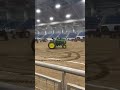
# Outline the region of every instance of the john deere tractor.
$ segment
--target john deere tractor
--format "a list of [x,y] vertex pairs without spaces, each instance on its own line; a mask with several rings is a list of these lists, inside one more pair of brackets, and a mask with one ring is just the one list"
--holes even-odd
[[65,49],[66,47],[66,40],[64,39],[59,38],[55,39],[51,38],[54,39],[48,43],[48,47],[51,49],[54,49],[59,46],[63,46],[61,47]]

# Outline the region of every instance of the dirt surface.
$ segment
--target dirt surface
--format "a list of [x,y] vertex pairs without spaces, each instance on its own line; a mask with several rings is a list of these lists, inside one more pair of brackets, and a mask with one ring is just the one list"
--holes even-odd
[[[65,49],[60,48],[62,47],[58,47],[55,49],[49,49],[48,46],[48,42],[43,42],[37,43],[35,44],[36,48],[35,59],[38,61],[47,62],[45,63],[50,63],[58,65],[65,66],[81,70],[85,70],[85,42],[74,42],[68,41],[67,44],[67,48]],[[35,68],[37,73],[43,74],[48,76],[53,77],[57,79],[61,80],[61,75],[62,73],[58,71],[53,70],[41,67],[36,66]],[[68,83],[71,83],[79,85],[83,87],[85,86],[85,78],[83,77],[73,75],[69,74],[66,75],[67,79],[66,79]],[[46,87],[50,89],[47,90],[54,90],[53,87],[54,89],[54,84],[52,85],[51,86],[52,82],[48,82],[48,86],[46,86],[46,84],[45,80],[40,79],[40,80],[39,82],[38,77],[35,78],[37,78],[36,81],[36,87],[40,88],[44,90],[45,90]],[[57,88],[56,86],[55,88]]]
[[11,39],[7,41],[0,41],[0,82],[3,82],[12,84],[20,86],[30,87],[34,87],[34,57],[30,46],[31,42],[31,39],[27,38],[29,39]]
[[86,89],[95,90],[120,90],[120,78],[118,78],[120,75],[120,66],[119,68],[120,62],[120,47],[119,40],[115,39],[104,38],[98,39],[100,38],[89,38],[91,39],[87,39],[86,44],[86,56],[87,54],[86,61]]

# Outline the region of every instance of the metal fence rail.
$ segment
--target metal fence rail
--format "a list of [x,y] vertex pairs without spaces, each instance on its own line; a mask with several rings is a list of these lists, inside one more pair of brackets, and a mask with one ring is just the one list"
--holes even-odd
[[[46,85],[48,80],[52,82],[54,82],[54,84],[57,83],[58,85],[58,90],[61,90],[61,80],[60,80],[47,76],[37,73],[35,73],[36,76],[40,78],[42,78],[46,80]],[[53,89],[55,90],[55,88]]]
[[35,73],[35,75],[43,78],[54,82],[57,83],[58,83],[59,88],[57,89],[60,90],[70,90],[70,88],[73,88],[75,90],[84,90],[84,88],[82,88],[76,85],[71,84],[67,84],[66,79],[66,73],[67,73],[79,76],[85,77],[85,71],[71,68],[70,67],[66,67],[58,65],[50,64],[44,62],[36,61],[35,60],[35,65],[38,66],[47,68],[52,69],[57,71],[61,71],[62,73],[62,81],[49,77],[41,74]]
[[85,88],[81,87],[80,86],[68,83],[67,86],[67,90],[72,90],[70,89],[79,90],[85,90]]

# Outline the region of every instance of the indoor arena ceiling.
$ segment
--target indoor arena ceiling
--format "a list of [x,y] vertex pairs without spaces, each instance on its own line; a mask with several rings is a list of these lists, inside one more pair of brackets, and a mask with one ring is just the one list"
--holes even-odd
[[[40,13],[36,13],[36,20],[38,19],[40,23],[49,23],[51,22],[50,19],[51,16],[53,20],[54,19],[53,21],[55,22],[59,22],[63,21],[68,20],[67,18],[66,20],[66,15],[68,14],[72,16],[69,18],[70,19],[83,19],[85,16],[85,3],[84,5],[85,1],[84,3],[85,0],[36,0],[36,9],[39,9],[40,11]],[[60,4],[60,8],[58,9],[55,8],[56,4]]]

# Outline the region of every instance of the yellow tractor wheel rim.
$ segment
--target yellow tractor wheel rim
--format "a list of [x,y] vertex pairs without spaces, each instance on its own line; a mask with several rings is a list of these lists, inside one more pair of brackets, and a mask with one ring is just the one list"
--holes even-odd
[[49,46],[50,48],[54,48],[55,46],[55,44],[54,43],[50,43]]

